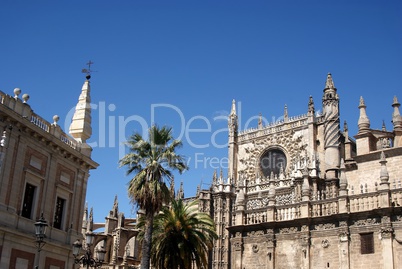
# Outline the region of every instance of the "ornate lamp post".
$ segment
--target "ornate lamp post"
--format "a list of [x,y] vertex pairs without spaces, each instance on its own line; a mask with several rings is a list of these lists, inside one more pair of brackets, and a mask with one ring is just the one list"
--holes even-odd
[[46,228],[48,225],[46,221],[43,216],[43,213],[41,213],[41,215],[40,219],[36,222],[34,224],[35,228],[36,244],[38,254],[36,257],[36,264],[35,268],[38,268],[39,264],[39,255],[41,250],[46,243],[44,240],[46,232]]
[[82,247],[82,243],[78,240],[75,241],[73,245],[73,251],[74,259],[76,264],[81,264],[87,268],[91,267],[96,268],[101,266],[104,260],[105,255],[106,251],[103,246],[100,247],[95,250],[95,255],[93,258],[90,248],[93,243],[94,239],[94,234],[92,231],[88,231],[85,235],[86,235],[86,241],[85,254],[80,257],[79,256],[80,251]]

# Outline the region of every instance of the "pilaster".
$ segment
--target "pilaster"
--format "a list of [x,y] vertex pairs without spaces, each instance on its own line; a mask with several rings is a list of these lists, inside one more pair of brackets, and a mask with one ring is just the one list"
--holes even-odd
[[340,225],[344,226],[340,229],[339,236],[339,262],[340,264],[339,269],[350,269],[350,259],[349,238],[349,234],[346,221],[342,221],[341,220]]
[[391,223],[390,218],[391,217],[385,216],[383,216],[381,222],[380,236],[382,249],[383,267],[385,269],[392,269],[394,268],[393,245],[392,245],[394,230]]

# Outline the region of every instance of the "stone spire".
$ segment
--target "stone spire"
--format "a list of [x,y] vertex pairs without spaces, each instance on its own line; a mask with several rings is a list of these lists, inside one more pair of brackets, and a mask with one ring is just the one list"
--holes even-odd
[[284,112],[284,121],[287,122],[289,118],[288,115],[288,109],[286,104],[285,103]]
[[392,117],[392,121],[395,130],[402,130],[402,117],[400,114],[399,108],[400,104],[398,101],[396,96],[394,96],[393,102],[392,106],[394,109]]
[[91,119],[91,110],[90,87],[90,75],[88,74],[82,88],[75,111],[69,130],[70,134],[79,142],[86,143],[86,140],[90,138],[92,134]]
[[263,126],[262,121],[262,115],[263,114],[259,113],[258,125],[258,129],[262,129]]
[[360,100],[360,102],[358,107],[360,110],[360,114],[358,122],[358,132],[361,133],[369,130],[370,126],[370,122],[368,117],[366,113],[366,106],[363,98],[361,95]]
[[327,89],[335,89],[334,83],[332,77],[331,73],[328,73],[327,76],[325,87]]
[[346,120],[344,122],[343,133],[344,131],[345,142],[349,142],[350,141],[349,139],[348,130],[348,126]]
[[347,184],[348,186],[346,175],[346,169],[343,157],[341,160],[340,171],[340,183],[339,181],[340,187],[340,195],[346,195],[345,190],[347,193]]
[[386,131],[386,127],[385,122],[383,119],[382,126],[382,131]]
[[217,172],[215,168],[213,175],[212,184],[213,185],[217,185]]
[[176,198],[175,197],[175,187],[174,180],[171,180],[170,185],[170,194],[172,199]]
[[118,217],[118,202],[117,195],[115,195],[113,207],[112,212],[112,216],[116,218]]
[[392,117],[392,121],[394,128],[394,135],[395,133],[394,142],[394,147],[402,147],[402,117],[400,114],[399,108],[400,104],[398,101],[396,95],[393,100],[393,102],[392,106],[394,109]]
[[380,162],[381,166],[380,175],[380,181],[381,181],[380,185],[385,184],[389,184],[388,179],[389,181],[389,175],[387,169],[386,163],[387,163],[385,156],[384,151],[381,151],[381,155]]
[[184,199],[184,191],[183,182],[181,182],[177,195],[177,199]]
[[324,138],[325,160],[325,166],[326,164],[325,172],[326,178],[330,180],[336,179],[338,170],[340,165],[340,138],[341,134],[340,125],[339,100],[338,94],[333,81],[331,73],[328,73],[325,85],[324,92],[322,100],[323,105],[324,127]]
[[315,111],[314,103],[313,98],[312,96],[309,97],[308,110],[308,114],[310,115],[314,115]]
[[238,117],[236,111],[236,103],[234,99],[232,101],[231,111],[229,115],[228,123],[229,127],[229,132],[232,133],[237,133],[238,127]]
[[230,179],[232,184],[236,185],[237,179],[237,157],[238,147],[237,143],[238,135],[238,117],[236,111],[236,104],[234,98],[232,102],[231,112],[228,118],[228,131],[229,129],[228,138],[228,175],[232,176],[234,176]]
[[236,103],[234,98],[232,101],[231,111],[230,115],[236,115]]
[[89,216],[87,226],[87,232],[89,231],[93,231],[93,208],[91,207]]
[[310,188],[309,185],[309,171],[307,166],[305,166],[302,170],[303,179],[302,188],[302,201],[308,201],[309,199]]
[[82,234],[85,234],[87,227],[88,223],[87,225],[88,221],[88,204],[86,203],[85,205],[83,217],[82,228]]

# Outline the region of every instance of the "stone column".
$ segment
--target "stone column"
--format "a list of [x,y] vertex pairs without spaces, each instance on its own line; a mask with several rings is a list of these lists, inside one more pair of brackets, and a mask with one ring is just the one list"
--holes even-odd
[[[346,227],[346,229],[339,232],[339,262],[340,264],[339,269],[349,269],[350,267],[350,259],[349,240],[349,234]],[[340,225],[342,225],[342,222],[340,222]],[[347,226],[346,222],[345,223]]]
[[302,199],[300,212],[302,218],[305,218],[310,216],[309,212],[309,208],[310,202],[309,204],[310,196],[309,177],[309,173],[307,167],[305,167],[305,168],[303,171],[303,175],[302,194]]
[[237,232],[234,238],[231,239],[231,264],[233,269],[242,269],[242,256],[243,244],[242,237],[241,233]]
[[392,227],[391,221],[389,216],[383,216],[381,222],[380,236],[382,249],[383,264],[383,268],[386,269],[392,269],[394,268],[393,255],[393,235],[394,231]]
[[274,233],[272,229],[268,229],[267,232],[266,239],[267,237],[267,253],[266,268],[269,269],[275,269],[275,237]]
[[[301,269],[310,269],[310,239],[309,232],[302,232],[300,240],[301,242],[302,257],[301,258]],[[307,227],[302,227],[302,231],[303,230],[307,229]]]

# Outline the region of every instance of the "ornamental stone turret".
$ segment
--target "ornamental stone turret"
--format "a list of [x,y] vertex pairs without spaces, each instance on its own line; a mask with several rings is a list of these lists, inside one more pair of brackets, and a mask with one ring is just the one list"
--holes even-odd
[[90,87],[90,75],[88,74],[82,88],[70,126],[69,131],[76,141],[83,143],[83,153],[89,157],[91,152],[90,146],[85,143],[90,138],[92,134],[91,119],[91,110]]
[[380,177],[379,198],[379,204],[381,208],[385,208],[390,206],[391,202],[390,201],[391,199],[389,191],[390,189],[389,177],[388,170],[386,164],[387,162],[384,151],[381,151],[380,160],[381,167],[380,170]]
[[394,109],[392,117],[392,124],[393,122],[395,136],[394,141],[394,146],[397,147],[401,147],[402,145],[402,117],[400,114],[399,108],[400,104],[398,101],[396,96],[394,96],[393,102],[392,106]]
[[285,103],[284,112],[284,121],[287,122],[288,122],[289,118],[288,113],[288,108],[286,104]]
[[359,107],[360,113],[358,121],[358,133],[355,137],[356,139],[356,143],[357,155],[366,154],[370,152],[372,150],[371,145],[370,138],[371,140],[370,125],[370,121],[366,113],[366,106],[363,98],[361,95],[360,99],[358,109]]
[[363,98],[361,95],[359,105],[358,107],[360,111],[360,114],[358,122],[358,133],[361,133],[366,132],[369,130],[370,126],[370,121],[366,113],[366,106]]
[[237,144],[238,124],[238,117],[236,111],[236,104],[234,99],[233,99],[230,113],[228,119],[229,138],[228,145],[228,158],[229,164],[228,171],[228,175],[232,176],[232,184],[237,185],[237,159],[236,159],[238,148]]
[[328,73],[325,86],[322,102],[323,102],[324,124],[324,138],[325,160],[325,173],[327,179],[331,180],[337,178],[337,172],[339,168],[340,164],[340,126],[339,103],[339,98],[330,73]]
[[384,151],[381,151],[381,155],[380,162],[381,166],[380,175],[380,189],[389,189],[389,176],[386,164],[387,162],[385,156]]

